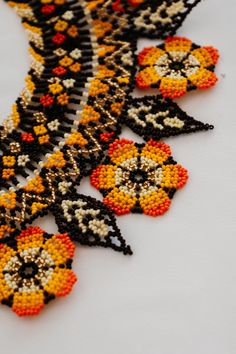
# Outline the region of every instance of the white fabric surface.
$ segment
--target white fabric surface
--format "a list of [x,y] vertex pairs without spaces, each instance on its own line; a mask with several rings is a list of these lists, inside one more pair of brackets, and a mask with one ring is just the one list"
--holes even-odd
[[[153,219],[148,217],[135,215],[120,217],[117,222],[134,251],[133,257],[125,257],[111,250],[96,248],[77,247],[74,264],[79,280],[70,296],[52,302],[37,318],[18,319],[7,307],[0,307],[0,353],[5,354],[76,353],[87,354],[236,354],[235,328],[236,322],[236,235],[235,230],[236,166],[235,162],[236,144],[235,88],[236,78],[235,62],[236,50],[234,35],[236,6],[235,0],[205,0],[192,12],[178,33],[201,45],[213,45],[220,50],[221,58],[216,70],[220,80],[216,88],[203,92],[190,93],[178,101],[181,107],[198,119],[215,125],[215,131],[168,139],[175,159],[189,170],[190,178],[185,188],[177,192],[169,212],[165,216]],[[23,85],[23,79],[28,69],[27,38],[15,15],[4,3],[0,1],[0,116],[5,117]],[[56,232],[56,226],[52,218],[48,217],[38,223],[48,232]],[[100,197],[99,193],[89,187],[88,181],[84,181],[79,191]],[[126,129],[123,135],[141,140]],[[140,49],[151,42],[140,41]]]

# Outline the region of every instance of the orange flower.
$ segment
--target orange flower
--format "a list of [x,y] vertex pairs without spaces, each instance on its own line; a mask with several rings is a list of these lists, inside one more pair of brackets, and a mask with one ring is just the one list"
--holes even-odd
[[8,180],[12,177],[15,176],[15,172],[14,169],[8,168],[7,169],[3,169],[2,174],[2,178]]
[[21,233],[16,239],[16,247],[12,248],[9,244],[0,244],[0,301],[12,308],[15,313],[20,316],[37,315],[48,302],[58,296],[64,296],[70,293],[74,284],[76,281],[76,277],[74,273],[71,269],[71,264],[74,251],[74,246],[67,234],[55,235],[48,235],[43,230],[38,227],[30,227]]
[[68,29],[68,30],[67,32],[70,37],[75,38],[78,36],[78,30],[77,26],[73,25]]
[[66,30],[68,26],[68,23],[66,21],[58,20],[54,27],[54,29],[58,32],[62,32]]
[[76,63],[72,64],[69,68],[72,72],[76,73],[80,71],[81,69],[81,64],[79,63]]
[[94,23],[93,21],[95,36],[96,34],[97,38],[101,38],[105,36],[105,34],[106,34],[112,30],[112,24],[107,22],[104,22],[100,20],[94,20]]
[[48,134],[44,134],[46,135],[41,136],[38,138],[39,144],[42,144],[40,145],[48,143],[50,139],[50,136]]
[[67,93],[66,93],[59,95],[57,99],[58,103],[61,105],[67,105],[69,102],[69,95],[68,97]]
[[59,83],[55,83],[50,85],[49,84],[49,89],[51,93],[55,95],[61,93],[63,90],[62,84],[61,86]]
[[205,89],[214,86],[217,80],[217,78],[213,71],[218,60],[219,55],[217,50],[212,47],[200,47],[194,44],[189,39],[178,37],[170,37],[165,40],[164,44],[157,47],[146,48],[142,50],[138,57],[139,64],[142,68],[136,77],[136,83],[139,88],[144,88],[155,87],[159,89],[163,97],[175,98],[183,95],[188,91],[194,89]]
[[151,140],[144,145],[139,145],[131,141],[124,139],[114,141],[110,146],[109,151],[109,156],[110,160],[107,165],[99,165],[93,172],[91,176],[91,184],[105,195],[104,202],[118,215],[122,215],[131,212],[141,212],[151,216],[156,216],[164,214],[168,209],[175,191],[184,186],[187,180],[187,170],[181,166],[176,164],[171,158],[171,152],[169,146],[163,142],[158,142]]
[[11,167],[15,165],[16,160],[14,156],[3,156],[2,161],[3,159],[3,165],[9,167]]
[[34,126],[34,128],[33,128],[36,135],[42,135],[46,133],[47,131],[47,130],[44,125],[37,125],[39,126]]
[[67,56],[64,57],[64,58],[59,61],[59,64],[64,67],[68,67],[68,66],[72,65],[73,61],[73,59]]

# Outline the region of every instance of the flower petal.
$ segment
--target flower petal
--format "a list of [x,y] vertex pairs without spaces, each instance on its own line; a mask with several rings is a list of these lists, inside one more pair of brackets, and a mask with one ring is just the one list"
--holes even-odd
[[151,140],[143,147],[142,151],[141,156],[143,156],[154,161],[155,162],[162,164],[164,162],[171,156],[171,151],[169,145],[168,145],[163,142],[159,142],[152,140]]
[[162,56],[166,53],[161,49],[157,47],[148,47],[150,48],[145,48],[139,53],[138,58],[138,64],[141,66],[151,65],[155,65],[156,61]]
[[4,244],[0,244],[0,273],[1,273],[7,264],[8,262],[16,253],[13,249]]
[[68,269],[56,268],[53,274],[52,278],[45,287],[44,290],[48,292],[50,294],[52,294],[56,296],[64,296],[68,295],[71,291],[73,286],[77,280],[77,278],[75,274],[72,270]]
[[27,249],[32,248],[38,248],[42,247],[44,240],[44,236],[43,238],[44,232],[40,227],[30,227],[23,231],[22,231],[20,235],[16,237],[17,241],[18,251],[20,252]]
[[195,86],[200,89],[206,89],[211,87],[215,85],[218,79],[214,73],[204,68],[200,68],[196,73],[196,74],[189,76],[189,78],[188,78],[192,83]]
[[11,248],[6,245],[2,244],[0,244],[0,303],[2,300],[6,300],[9,296],[13,294],[14,290],[12,289],[8,286],[3,273],[4,268],[8,265],[7,264],[10,260],[15,254],[16,252]]
[[66,234],[57,234],[59,235],[55,235],[46,242],[44,246],[44,249],[49,253],[56,265],[60,265],[66,263],[69,259],[73,258],[75,247],[69,236]]
[[116,165],[120,165],[123,161],[138,156],[138,150],[134,142],[126,139],[122,139],[118,140],[117,138],[109,147],[109,152],[108,152],[112,162],[116,164]]
[[144,214],[151,216],[157,216],[162,215],[168,210],[171,203],[171,202],[167,194],[164,190],[160,189],[159,190],[140,198],[140,205],[144,212]]
[[15,292],[14,297],[12,309],[18,316],[27,316],[36,315],[41,311],[44,306],[44,297],[43,290],[37,290],[39,291],[29,293],[21,292]]
[[14,290],[8,286],[4,276],[1,272],[0,274],[0,302],[4,301],[2,300],[7,300],[14,292]]
[[93,171],[91,176],[90,177],[91,184],[97,189],[99,190],[102,189],[107,189],[114,188],[115,186],[115,172],[117,168],[116,166],[110,165],[100,165]]
[[171,99],[183,96],[186,93],[187,89],[187,79],[185,78],[179,78],[179,79],[163,77],[161,80],[161,83],[159,89],[163,97],[171,98]]
[[200,47],[202,48],[198,48],[192,51],[191,54],[197,58],[197,59],[201,64],[201,66],[206,67],[208,67],[216,64],[218,60],[219,56],[219,54],[218,50],[213,47]]
[[133,207],[134,207],[137,200],[136,198],[122,192],[117,188],[115,188],[104,198],[103,202],[107,205],[118,215],[123,215],[129,213]]
[[182,37],[170,37],[165,40],[165,50],[168,52],[182,51],[186,52],[190,52],[192,45],[192,41],[186,38]]
[[154,67],[146,67],[146,68],[140,71],[136,77],[136,83],[139,88],[143,89],[148,88],[152,85],[157,84],[161,78],[158,74]]
[[188,178],[188,174],[187,170],[180,165],[166,165],[162,166],[163,175],[161,185],[162,188],[173,188],[178,189],[184,186]]
[[219,56],[219,52],[218,49],[215,48],[211,46],[206,46],[204,47],[203,47],[211,56],[213,63],[213,65],[216,65],[218,61],[220,54]]

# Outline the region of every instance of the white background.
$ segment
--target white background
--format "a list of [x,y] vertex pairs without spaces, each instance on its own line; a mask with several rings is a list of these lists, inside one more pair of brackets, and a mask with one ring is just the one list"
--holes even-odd
[[[220,50],[221,58],[216,70],[219,80],[216,88],[203,92],[190,93],[177,102],[190,114],[198,119],[215,125],[215,131],[168,139],[175,159],[189,170],[190,178],[186,187],[176,194],[169,212],[164,217],[154,218],[134,215],[120,217],[117,222],[134,251],[133,257],[125,257],[111,250],[77,247],[74,264],[79,280],[70,296],[53,302],[36,318],[18,318],[5,306],[0,307],[0,353],[5,354],[74,353],[91,354],[236,354],[235,328],[236,324],[236,231],[235,213],[236,191],[235,183],[236,173],[235,155],[236,151],[236,110],[235,95],[236,75],[235,24],[236,0],[205,0],[192,12],[178,33],[202,45],[213,45]],[[27,52],[27,39],[16,16],[4,3],[0,1],[0,116],[5,117],[10,111],[10,107],[22,87],[29,63]],[[48,232],[57,231],[53,219],[45,218],[40,224]],[[96,191],[89,188],[89,184],[85,180],[79,191],[100,197]],[[124,135],[140,139],[126,130]],[[141,47],[148,42],[141,42]]]

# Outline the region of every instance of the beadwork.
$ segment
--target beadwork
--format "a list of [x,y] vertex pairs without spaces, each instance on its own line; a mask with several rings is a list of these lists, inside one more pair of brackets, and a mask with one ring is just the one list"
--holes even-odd
[[63,200],[57,202],[52,209],[52,211],[55,216],[59,231],[68,232],[72,240],[91,247],[94,246],[109,247],[124,254],[132,254],[132,251],[129,245],[126,245],[126,241],[122,238],[120,230],[117,226],[115,218],[111,210],[98,200],[87,196],[80,195],[74,191],[67,192],[64,192]]
[[162,215],[169,209],[170,203],[170,198],[172,198],[176,190],[184,186],[187,179],[187,171],[181,166],[176,164],[172,158],[170,149],[168,145],[162,142],[158,142],[151,140],[145,145],[139,145],[126,139],[117,140],[109,146],[109,159],[106,165],[99,165],[93,172],[91,176],[91,184],[105,195],[104,202],[118,215],[122,215],[131,212],[145,213],[146,215],[155,216]]
[[[196,86],[200,88],[212,86],[217,81],[213,71],[218,58],[218,52],[213,47],[198,47],[188,40],[173,36],[187,15],[200,0],[161,0],[156,3],[150,0],[82,0],[77,2],[62,0],[37,0],[28,2],[8,1],[21,18],[30,42],[29,52],[31,63],[25,87],[12,108],[12,112],[0,128],[0,138],[2,154],[0,158],[0,301],[9,306],[19,315],[36,315],[51,298],[69,293],[76,279],[70,267],[74,248],[72,240],[84,245],[108,247],[125,254],[133,254],[116,224],[114,213],[120,215],[130,212],[140,212],[152,216],[161,215],[167,211],[174,193],[186,183],[187,171],[172,159],[169,146],[158,140],[164,137],[211,129],[211,125],[205,124],[190,117],[168,98],[178,97]],[[29,226],[34,220],[50,213],[54,216],[61,235],[50,235],[38,228]],[[82,178],[89,175],[92,184],[104,194],[104,204],[90,197],[78,193],[77,188]],[[131,94],[136,84],[140,87],[158,86],[162,96],[134,99]],[[168,37],[162,46],[145,49],[136,56],[138,36],[161,39]],[[124,123],[145,139],[148,143],[140,145],[124,139],[118,139]],[[186,67],[174,68],[174,63],[183,60]],[[137,60],[142,67],[135,79]],[[177,79],[168,78],[170,67]]]
[[167,98],[165,99],[161,96],[146,96],[142,98],[133,98],[126,106],[125,116],[121,117],[121,122],[123,122],[130,127],[133,131],[146,140],[153,139],[159,140],[161,138],[191,133],[191,132],[204,131],[213,129],[213,125],[205,124],[187,115],[187,113],[180,109],[176,103]]
[[0,245],[0,301],[4,304],[10,306],[15,313],[20,316],[31,315],[37,315],[48,302],[58,296],[63,296],[68,295],[76,281],[76,277],[74,273],[71,269],[72,258],[74,253],[74,246],[68,235],[64,234],[58,235],[48,235],[38,227],[30,227],[15,238],[15,243],[10,245],[6,244]]
[[214,86],[217,80],[217,78],[213,71],[218,59],[218,51],[212,47],[200,47],[194,44],[189,39],[178,37],[170,37],[165,40],[165,44],[155,47],[146,48],[139,54],[138,59],[139,65],[143,68],[136,77],[136,82],[139,88],[157,87],[163,96],[163,97],[176,98],[184,95],[187,91],[195,89],[205,89]]

